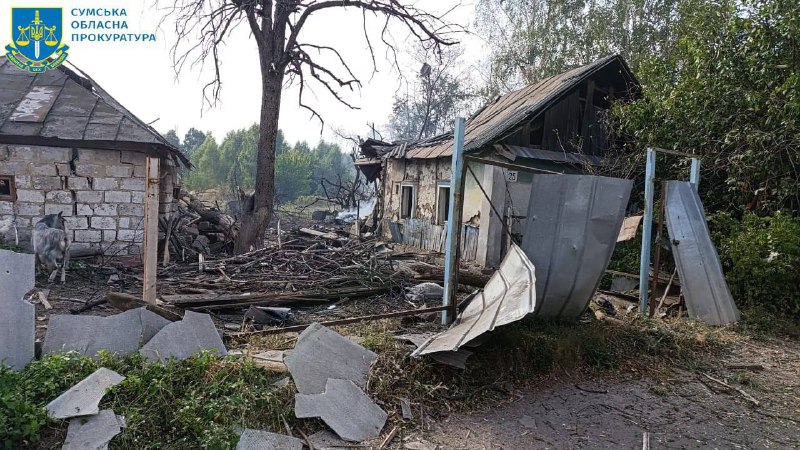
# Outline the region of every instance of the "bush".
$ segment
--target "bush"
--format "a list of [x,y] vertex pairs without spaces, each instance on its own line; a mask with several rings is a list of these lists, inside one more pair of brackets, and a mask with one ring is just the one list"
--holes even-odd
[[744,309],[753,308],[781,315],[786,315],[796,320],[800,320],[800,295],[798,291],[800,284],[800,220],[781,213],[768,217],[760,217],[754,214],[746,214],[742,221],[738,221],[727,213],[717,213],[709,218],[709,223],[731,291],[739,306]]

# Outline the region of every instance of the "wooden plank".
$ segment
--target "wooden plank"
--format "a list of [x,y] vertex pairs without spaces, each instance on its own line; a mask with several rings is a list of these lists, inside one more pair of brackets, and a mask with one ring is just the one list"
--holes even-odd
[[146,183],[144,229],[144,251],[143,300],[146,304],[156,305],[157,265],[158,235],[159,193],[159,158],[148,157],[146,164]]

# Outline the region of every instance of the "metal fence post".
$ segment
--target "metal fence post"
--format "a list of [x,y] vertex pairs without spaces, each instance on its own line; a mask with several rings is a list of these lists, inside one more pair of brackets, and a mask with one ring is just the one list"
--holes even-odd
[[650,257],[652,236],[653,208],[655,168],[655,150],[648,148],[646,158],[645,191],[645,206],[644,210],[642,244],[640,259],[639,287],[640,313],[646,315],[648,300],[648,288]]
[[699,188],[700,174],[700,161],[696,158],[692,158],[691,160],[690,179],[690,183],[697,189]]
[[451,195],[448,214],[446,244],[444,279],[443,306],[447,307],[442,313],[442,323],[448,326],[455,318],[455,295],[457,288],[457,279],[459,264],[459,251],[460,243],[464,172],[463,157],[465,119],[458,116],[455,121],[454,140],[451,169]]

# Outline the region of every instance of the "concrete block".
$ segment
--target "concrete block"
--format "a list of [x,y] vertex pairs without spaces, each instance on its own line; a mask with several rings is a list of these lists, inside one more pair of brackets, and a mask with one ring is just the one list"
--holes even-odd
[[124,178],[120,180],[120,188],[122,189],[134,191],[145,191],[145,182],[144,178]]
[[333,378],[353,381],[358,387],[365,387],[370,367],[377,357],[375,353],[347,339],[335,332],[315,322],[300,334],[294,351],[284,360],[293,378],[299,392],[306,394],[315,394],[320,393],[324,390],[328,379]]
[[145,166],[147,156],[143,153],[128,151],[122,151],[121,153],[120,162],[130,164]]
[[59,176],[56,165],[53,163],[41,163],[37,162],[30,165],[29,173],[34,176]]
[[102,239],[102,232],[99,230],[75,230],[74,242],[79,242],[89,243],[93,242],[100,242]]
[[14,213],[13,204],[14,206],[13,202],[7,201],[0,201],[0,214],[9,214],[9,215]]
[[[91,218],[91,227],[97,229],[116,229],[116,222],[115,218],[111,217],[101,217],[95,216]],[[96,212],[98,207],[95,207]]]
[[269,432],[263,430],[245,429],[242,434],[235,450],[303,450],[304,441],[293,437]]
[[49,191],[62,189],[62,178],[57,176],[31,176],[31,182],[33,189]]
[[51,147],[32,147],[29,154],[25,158],[35,158],[34,160],[38,162],[68,162],[71,158],[71,148]]
[[42,191],[34,190],[21,189],[17,189],[16,193],[17,195],[17,201],[24,202],[43,203],[45,200],[45,195]]
[[83,203],[78,203],[76,206],[76,215],[79,216],[90,216],[94,215],[94,211],[93,210],[92,205],[87,204]]
[[179,360],[187,359],[197,352],[203,350],[211,350],[222,356],[226,355],[227,351],[217,330],[209,314],[204,314],[186,311],[183,320],[168,324],[162,329],[146,344],[141,348],[140,353],[150,362],[159,361],[163,362],[173,357]]
[[93,163],[88,163],[77,161],[75,164],[75,175],[83,177],[102,177],[106,175],[105,166],[101,164]]
[[112,242],[116,241],[116,231],[114,230],[103,230],[103,242]]
[[116,150],[82,149],[78,149],[78,161],[82,163],[92,163],[105,165],[118,164],[120,161],[120,151]]
[[106,175],[110,177],[115,177],[128,178],[133,175],[133,165],[124,165],[118,164],[116,165],[110,165],[106,167]]
[[23,300],[23,296],[34,287],[34,255],[18,253],[0,249],[0,312],[0,363],[16,369],[21,370],[34,356],[35,322],[35,309],[33,305]]
[[141,165],[135,165],[134,167],[133,176],[136,177],[146,177],[146,163],[143,162]]
[[72,193],[68,190],[56,190],[47,192],[46,197],[47,202],[54,203],[67,204],[71,204],[73,201]]
[[140,217],[144,215],[144,204],[120,204],[118,208],[119,215],[134,216],[138,216]]
[[57,204],[45,203],[45,215],[62,213],[62,216],[66,217],[74,215],[74,210],[72,204]]
[[109,443],[115,436],[121,432],[124,427],[124,419],[116,414],[111,410],[102,410],[96,415],[85,417],[76,417],[70,420],[65,441],[61,450],[88,450],[107,449]]
[[319,417],[335,432],[344,440],[358,442],[378,437],[387,419],[387,413],[374,402],[357,386],[351,380],[327,379],[325,392],[320,394],[295,394],[295,415],[299,418],[306,418]]
[[67,185],[69,189],[74,190],[89,190],[89,179],[84,177],[72,176],[67,177]]
[[142,242],[144,239],[144,230],[117,230],[117,237],[120,241],[131,242]]
[[45,407],[51,418],[59,419],[98,414],[100,410],[98,406],[107,389],[123,381],[125,377],[107,368],[100,368],[52,401]]
[[76,201],[83,203],[101,203],[103,200],[103,192],[97,191],[76,191]]
[[86,230],[88,227],[88,219],[85,217],[78,217],[75,216],[71,217],[65,217],[65,228],[69,230]]
[[33,187],[31,180],[31,175],[15,175],[15,185],[17,189],[32,189]]
[[130,245],[127,247],[128,251],[128,255],[141,255],[143,251],[143,247],[140,245]]
[[104,190],[102,191],[110,190],[114,190],[118,188],[118,180],[115,178],[101,177],[103,178],[94,178],[92,185],[94,190]]
[[161,329],[171,322],[144,308],[138,308],[107,317],[95,316],[65,315],[51,315],[48,327],[42,348],[42,354],[61,353],[71,351],[76,351],[83,355],[93,357],[101,350],[105,350],[113,354],[128,355],[136,352],[145,344]]
[[104,198],[105,202],[110,203],[130,203],[131,199],[131,192],[127,191],[106,191],[104,194]]
[[40,203],[17,203],[17,213],[21,216],[39,217],[43,216],[44,209],[44,205]]
[[118,211],[117,205],[115,204],[102,203],[95,206],[94,209],[94,214],[97,216],[116,216]]
[[135,192],[131,192],[131,202],[134,203],[139,204],[143,204],[144,202],[145,193],[143,192],[133,191]]
[[57,174],[61,177],[68,177],[72,175],[72,171],[69,163],[57,163],[56,166]]

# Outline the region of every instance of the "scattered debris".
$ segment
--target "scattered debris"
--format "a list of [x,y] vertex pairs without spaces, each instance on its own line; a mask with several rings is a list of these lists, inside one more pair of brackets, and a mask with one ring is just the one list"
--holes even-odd
[[731,385],[723,381],[709,375],[701,372],[702,375],[708,379],[730,390],[733,390],[741,394],[743,398],[757,406],[761,405],[759,401],[742,389]]
[[765,367],[761,364],[755,363],[733,363],[731,364],[727,364],[725,367],[730,370],[748,370],[756,372],[764,371]]
[[415,441],[409,442],[404,443],[403,448],[409,450],[438,450],[439,446],[426,440],[419,440]]
[[643,217],[641,214],[636,216],[626,217],[624,220],[616,241],[617,242],[627,241],[635,238],[639,227]]
[[586,175],[560,175],[538,174],[533,178],[527,213],[528,219],[523,233],[522,248],[536,269],[536,316],[547,319],[577,320],[586,309],[610,261],[623,220],[625,211],[633,184],[632,180]]
[[384,411],[363,392],[361,388],[349,380],[333,379],[328,379],[323,393],[317,394],[295,394],[295,415],[299,418],[319,417],[335,432],[344,440],[358,442],[379,436],[388,416]]
[[712,325],[721,325],[738,322],[739,314],[724,277],[719,257],[710,236],[703,206],[696,189],[688,182],[668,181],[665,214],[666,222],[672,241],[673,253],[688,311],[690,317],[698,319]]
[[438,352],[428,355],[437,362],[455,367],[461,369],[466,369],[466,360],[474,353],[470,351],[462,348],[455,351]]
[[377,357],[375,353],[347,339],[335,332],[315,322],[298,336],[297,344],[293,352],[284,359],[300,394],[317,394],[324,391],[328,379],[348,380],[363,388],[366,383],[370,367]]
[[284,373],[288,371],[288,369],[284,361],[285,353],[284,351],[276,350],[271,350],[251,356],[252,361],[258,366],[270,371]]
[[108,292],[105,297],[106,302],[115,308],[121,311],[127,311],[133,309],[144,307],[153,312],[170,321],[178,321],[182,319],[180,315],[157,305],[148,304],[143,301],[140,296],[136,296],[129,294],[117,292]]
[[115,414],[112,410],[102,410],[95,415],[84,417],[75,417],[70,420],[65,441],[61,450],[86,450],[107,449],[109,443],[115,436],[121,432],[125,425],[123,419]]
[[333,433],[327,430],[322,430],[308,436],[308,440],[315,450],[339,450],[342,448],[350,446],[348,442],[341,439]]
[[8,250],[0,249],[0,315],[0,362],[20,371],[34,358],[35,324],[35,306],[22,298],[35,286],[34,255],[17,253]]
[[273,386],[277,388],[278,389],[282,389],[288,386],[290,382],[291,381],[289,377],[283,377],[278,380],[270,384]]
[[251,320],[256,323],[261,324],[277,325],[285,323],[291,310],[290,308],[268,307],[250,306],[244,317]]
[[268,432],[263,430],[245,429],[242,434],[236,448],[238,450],[303,450],[303,440],[289,436]]
[[520,247],[512,244],[500,267],[492,276],[486,286],[485,290],[477,294],[458,317],[456,325],[428,340],[412,353],[414,357],[441,352],[457,352],[462,345],[499,326],[505,325],[521,319],[533,312],[537,304],[535,286],[534,267]]
[[100,368],[52,401],[45,406],[51,418],[60,419],[99,414],[98,406],[107,389],[123,381],[125,377],[107,368]]
[[83,355],[94,357],[101,349],[113,354],[128,355],[136,352],[170,322],[162,317],[144,308],[139,308],[108,317],[94,316],[64,315],[51,315],[42,350],[44,354],[58,353],[76,351]]
[[413,414],[410,401],[406,398],[400,398],[400,403],[403,420],[404,419],[408,420],[413,419]]
[[140,353],[150,362],[157,361],[164,362],[172,357],[181,360],[188,358],[197,352],[203,350],[210,350],[215,351],[221,356],[227,355],[227,351],[217,330],[210,316],[206,314],[197,313],[187,310],[182,321],[169,323],[163,328],[140,349]]
[[38,300],[40,304],[44,307],[45,310],[50,310],[54,307],[49,303],[48,298],[50,291],[49,289],[45,289],[43,290],[39,290],[37,293]]
[[387,448],[387,446],[393,441],[396,436],[399,430],[399,426],[394,426],[381,443],[378,448],[380,450]]
[[406,298],[412,301],[441,300],[444,293],[443,287],[435,283],[427,282],[406,288]]
[[612,278],[610,290],[615,292],[624,293],[636,289],[638,285],[638,279],[635,279],[623,276],[613,276]]

